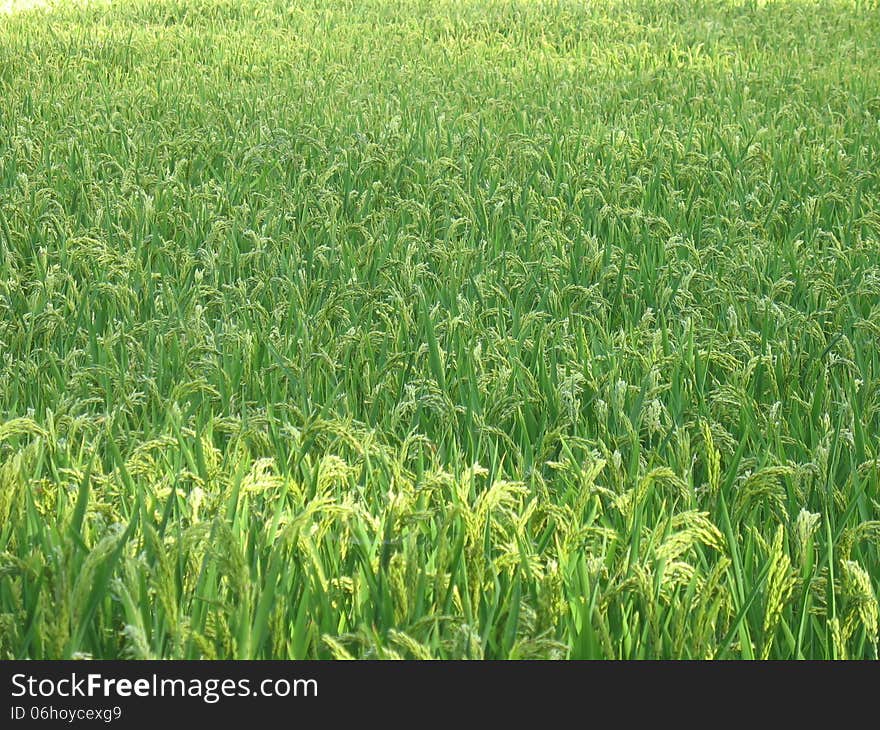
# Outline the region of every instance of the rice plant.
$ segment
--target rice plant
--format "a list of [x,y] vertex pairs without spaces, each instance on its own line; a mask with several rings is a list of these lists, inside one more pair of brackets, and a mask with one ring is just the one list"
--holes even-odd
[[743,658],[877,658],[880,538],[880,6],[873,0],[369,0],[5,0],[0,12],[0,658]]

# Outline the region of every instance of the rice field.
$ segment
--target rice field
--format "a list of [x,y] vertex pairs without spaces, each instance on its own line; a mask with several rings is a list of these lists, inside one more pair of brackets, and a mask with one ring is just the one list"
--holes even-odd
[[0,658],[877,659],[880,559],[880,4],[869,0],[115,0],[111,2],[6,0],[0,13]]

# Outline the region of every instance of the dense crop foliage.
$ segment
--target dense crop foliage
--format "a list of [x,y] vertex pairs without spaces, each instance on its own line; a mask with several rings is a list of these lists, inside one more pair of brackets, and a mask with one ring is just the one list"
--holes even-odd
[[0,18],[0,657],[697,657],[876,657],[880,563],[880,12],[876,2],[626,0],[594,2],[326,0],[135,0],[23,10],[12,0]]

